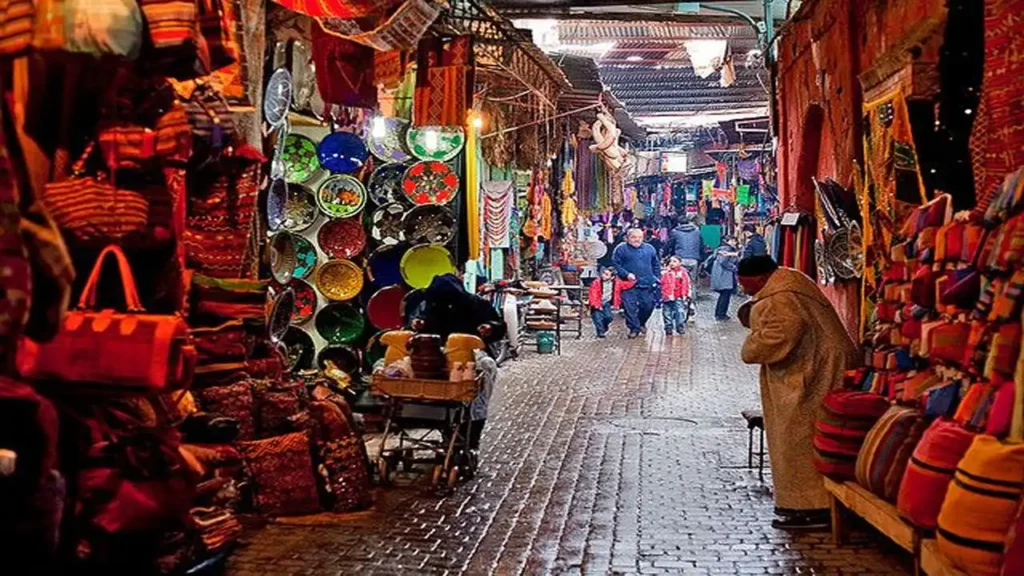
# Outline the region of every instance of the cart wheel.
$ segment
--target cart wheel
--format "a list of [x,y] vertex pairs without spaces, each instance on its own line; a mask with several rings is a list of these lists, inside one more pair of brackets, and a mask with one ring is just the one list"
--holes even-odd
[[388,463],[386,459],[382,458],[378,460],[378,474],[381,485],[386,485],[390,484],[390,477],[391,471]]
[[460,470],[458,466],[453,466],[450,471],[448,477],[448,489],[454,489],[458,481],[459,477],[459,470]]
[[431,482],[432,486],[438,487],[441,483],[441,479],[443,474],[443,466],[438,464],[433,467]]

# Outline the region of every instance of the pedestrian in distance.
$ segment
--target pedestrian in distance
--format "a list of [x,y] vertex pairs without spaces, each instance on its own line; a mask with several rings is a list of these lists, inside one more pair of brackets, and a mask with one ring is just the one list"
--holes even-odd
[[689,309],[689,303],[691,296],[691,282],[687,272],[678,256],[670,256],[668,262],[668,266],[662,274],[661,281],[662,311],[666,336],[671,336],[674,332],[680,335],[684,335]]
[[646,331],[646,324],[652,315],[660,296],[659,286],[661,273],[660,261],[656,250],[649,244],[644,241],[644,231],[636,227],[627,233],[626,241],[615,248],[613,260],[619,279],[635,283],[628,289],[622,291],[622,298],[629,338],[635,338]]
[[750,331],[742,347],[741,358],[746,364],[760,364],[760,387],[775,498],[777,519],[771,524],[776,528],[794,530],[824,529],[829,525],[829,496],[824,487],[823,478],[814,466],[813,436],[818,411],[826,394],[842,383],[845,371],[858,365],[857,348],[831,304],[814,281],[800,271],[779,267],[771,257],[762,255],[743,259],[738,266],[738,278],[744,289],[753,299],[739,315]]
[[728,314],[731,298],[737,287],[736,273],[739,260],[739,254],[734,241],[731,237],[726,237],[721,245],[717,248],[712,257],[711,276],[710,282],[712,290],[718,293],[718,300],[716,305],[715,316],[716,320],[723,321],[729,320]]
[[621,295],[623,290],[632,287],[633,283],[617,278],[612,267],[602,269],[600,276],[591,283],[588,294],[588,303],[597,338],[605,338],[614,318],[613,311],[621,305]]

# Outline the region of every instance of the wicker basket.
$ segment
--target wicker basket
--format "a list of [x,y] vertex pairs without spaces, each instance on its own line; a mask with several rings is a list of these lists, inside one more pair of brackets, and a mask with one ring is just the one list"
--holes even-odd
[[389,378],[379,375],[374,375],[371,384],[371,394],[378,396],[414,400],[458,402],[470,402],[477,396],[480,385],[480,380],[470,380],[459,382],[406,378]]

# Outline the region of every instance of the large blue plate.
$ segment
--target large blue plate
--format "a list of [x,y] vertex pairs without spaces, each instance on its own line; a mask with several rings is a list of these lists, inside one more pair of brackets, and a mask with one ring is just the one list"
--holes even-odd
[[350,174],[362,169],[369,156],[369,152],[366,145],[357,135],[347,132],[335,132],[325,137],[317,147],[317,153],[321,166],[334,174]]

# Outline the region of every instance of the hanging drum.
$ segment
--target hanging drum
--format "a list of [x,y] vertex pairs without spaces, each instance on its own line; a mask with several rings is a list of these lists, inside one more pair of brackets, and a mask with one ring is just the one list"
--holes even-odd
[[401,203],[391,203],[377,209],[373,214],[371,220],[371,235],[374,240],[385,245],[393,245],[405,241],[403,219],[406,209]]
[[296,252],[296,266],[293,275],[296,278],[306,278],[311,274],[318,264],[318,253],[312,242],[301,236],[295,236]]
[[458,193],[460,182],[458,177],[446,163],[438,161],[427,161],[414,164],[406,170],[402,184],[402,193],[408,201],[415,205],[437,204],[442,205],[449,203]]
[[367,305],[367,314],[370,321],[375,327],[381,330],[397,330],[404,326],[402,315],[402,305],[406,293],[404,288],[396,285],[383,288],[372,295]]
[[408,248],[406,244],[380,246],[372,252],[368,260],[368,275],[374,286],[383,287],[400,284],[404,281],[401,270],[401,261]]
[[361,169],[365,164],[369,156],[369,152],[365,144],[358,135],[348,132],[334,132],[323,138],[317,147],[317,156],[322,167],[334,174],[351,174]]
[[319,187],[316,198],[320,210],[330,218],[346,218],[354,216],[362,210],[366,202],[366,190],[360,181],[354,177],[347,175],[335,175],[325,180]]
[[359,352],[355,349],[349,346],[343,345],[333,345],[325,348],[317,354],[317,364],[320,370],[326,370],[328,362],[332,363],[335,367],[350,376],[355,376],[359,374],[361,362]]
[[289,232],[283,231],[274,235],[271,239],[269,249],[269,264],[271,275],[275,282],[284,285],[290,281],[294,273],[297,263],[297,256],[295,236]]
[[407,146],[412,155],[421,160],[446,162],[456,157],[465,145],[465,133],[461,127],[450,127],[431,126],[427,127],[409,128],[406,135]]
[[288,371],[297,370],[303,370],[311,367],[315,356],[315,345],[312,337],[302,329],[292,326],[285,334],[283,341],[286,351],[286,368]]
[[403,257],[401,263],[402,276],[407,284],[414,288],[426,288],[436,276],[453,273],[456,271],[455,261],[449,251],[442,246],[429,244],[412,247]]
[[317,273],[316,285],[319,290],[326,298],[336,301],[344,301],[353,299],[361,293],[364,283],[362,269],[350,261],[346,260],[331,260],[320,267]]
[[405,173],[409,166],[402,163],[389,163],[376,168],[370,177],[368,187],[368,197],[378,206],[383,206],[389,203],[399,201],[403,196],[401,191]]
[[356,218],[330,220],[322,225],[317,234],[317,241],[321,249],[328,257],[336,259],[350,259],[361,253],[366,245],[366,235],[362,223]]
[[407,212],[403,219],[406,241],[412,244],[447,244],[455,236],[457,223],[453,214],[447,207],[435,205],[425,205],[416,207]]
[[289,183],[303,183],[309,181],[319,170],[320,165],[317,155],[317,145],[311,138],[298,134],[289,134],[285,139],[281,155],[284,166],[285,178]]
[[408,121],[398,118],[387,117],[387,118],[378,117],[371,120],[371,124],[367,141],[370,152],[377,158],[384,162],[405,162],[411,158],[406,148],[406,134],[409,125]]
[[361,336],[366,324],[363,314],[359,307],[351,303],[343,302],[330,304],[318,312],[315,321],[315,326],[318,334],[331,344],[348,344],[354,342]]

